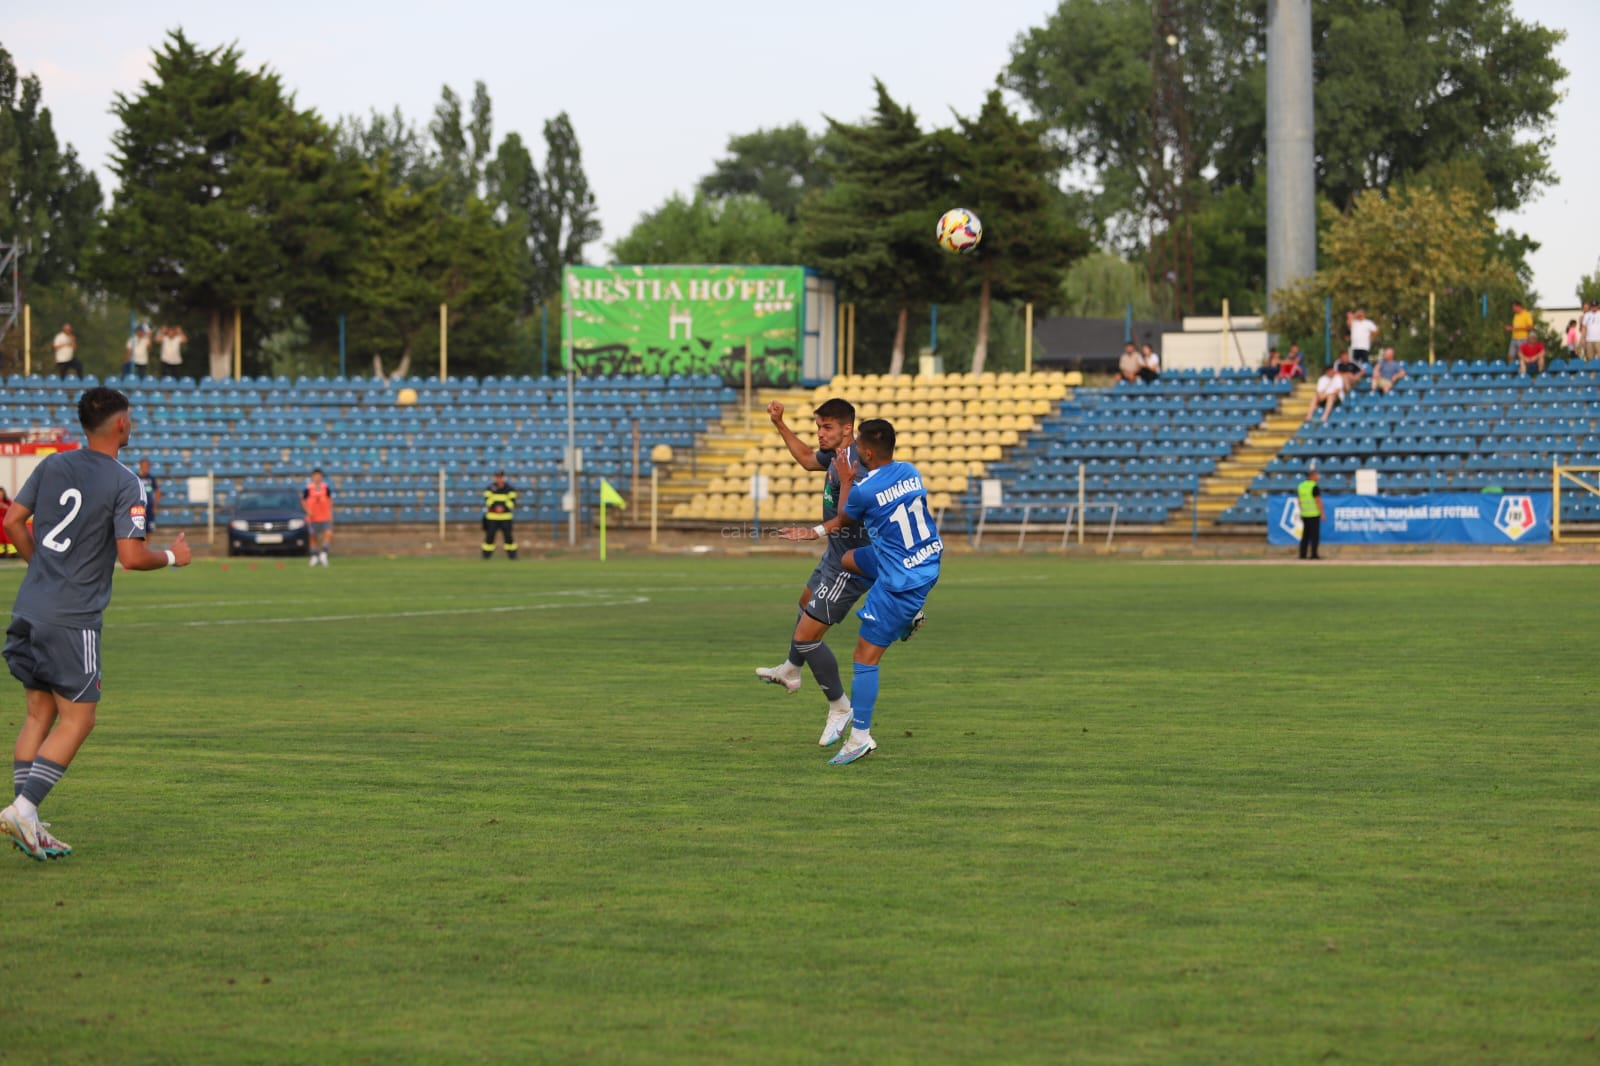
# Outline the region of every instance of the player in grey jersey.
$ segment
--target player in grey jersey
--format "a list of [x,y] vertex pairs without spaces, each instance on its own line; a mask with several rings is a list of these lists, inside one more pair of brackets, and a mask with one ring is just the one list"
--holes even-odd
[[[790,693],[800,690],[803,682],[802,666],[807,664],[828,702],[828,714],[819,744],[825,747],[839,741],[851,722],[852,707],[843,686],[836,657],[823,639],[829,627],[847,619],[854,603],[865,593],[871,582],[845,570],[841,562],[847,551],[868,544],[861,526],[851,526],[828,538],[828,544],[799,600],[799,614],[785,661],[774,667],[757,668],[756,675],[764,681],[782,686]],[[853,440],[855,408],[844,399],[832,398],[813,410],[819,446],[813,451],[784,421],[784,407],[779,401],[768,405],[768,413],[796,463],[806,470],[824,472],[822,522],[837,515],[840,487],[833,460],[840,450],[847,452],[852,466],[859,464]]]
[[79,400],[78,411],[88,447],[47,457],[29,476],[4,518],[4,529],[29,565],[16,597],[2,652],[12,673],[25,686],[26,715],[14,748],[14,802],[0,813],[0,828],[19,849],[38,861],[68,855],[72,849],[49,832],[49,825],[38,820],[38,807],[63,774],[93,727],[100,690],[100,632],[116,563],[131,571],[188,565],[191,552],[181,532],[168,549],[153,552],[145,546],[146,499],[139,478],[118,460],[119,450],[128,444],[133,424],[127,397],[111,388],[91,388]]

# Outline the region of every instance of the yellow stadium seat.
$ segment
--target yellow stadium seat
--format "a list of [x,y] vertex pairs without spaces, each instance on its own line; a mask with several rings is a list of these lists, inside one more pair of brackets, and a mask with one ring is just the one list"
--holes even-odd
[[1000,432],[1000,444],[1007,447],[1015,446],[1019,441],[1019,435],[1015,429],[1002,429]]
[[1000,461],[1003,457],[1003,452],[999,443],[985,443],[982,452],[982,459],[984,463]]

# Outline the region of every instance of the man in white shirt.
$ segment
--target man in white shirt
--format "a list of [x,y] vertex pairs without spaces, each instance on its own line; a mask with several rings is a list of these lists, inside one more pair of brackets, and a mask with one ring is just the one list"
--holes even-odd
[[1323,410],[1321,422],[1326,423],[1335,406],[1341,401],[1345,391],[1345,376],[1339,372],[1336,366],[1330,366],[1319,379],[1316,386],[1316,393],[1306,416],[1306,421],[1311,421],[1320,406]]
[[1600,303],[1586,303],[1580,320],[1582,345],[1581,352],[1585,359],[1600,359]]
[[1354,361],[1365,366],[1371,363],[1371,347],[1373,339],[1380,331],[1377,324],[1365,316],[1364,309],[1357,309],[1347,314],[1347,324],[1350,337],[1350,354]]
[[65,378],[69,373],[82,379],[82,366],[76,356],[77,341],[71,323],[62,325],[62,331],[56,335],[53,341],[54,355],[58,376]]
[[182,346],[188,339],[184,330],[177,326],[163,326],[158,334],[160,367],[163,375],[178,375],[182,362]]
[[143,379],[148,372],[151,338],[148,326],[141,324],[127,344],[129,359],[123,370],[124,377],[130,376]]

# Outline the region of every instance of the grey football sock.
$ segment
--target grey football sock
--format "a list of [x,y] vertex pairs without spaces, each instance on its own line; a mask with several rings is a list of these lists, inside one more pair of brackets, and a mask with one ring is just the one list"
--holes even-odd
[[65,772],[68,767],[38,756],[32,764],[28,778],[21,791],[21,795],[33,803],[36,807],[40,805]]
[[31,761],[13,760],[14,797],[20,795],[30,773],[33,765]]
[[811,669],[812,673],[824,695],[831,702],[843,697],[844,692],[837,660],[830,647],[822,640],[813,643],[791,644],[791,659],[798,652]]

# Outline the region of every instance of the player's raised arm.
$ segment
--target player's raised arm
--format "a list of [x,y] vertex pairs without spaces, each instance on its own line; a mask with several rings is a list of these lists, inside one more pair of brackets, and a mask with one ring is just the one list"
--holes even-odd
[[787,425],[784,419],[784,406],[781,402],[773,401],[767,407],[769,416],[782,437],[791,455],[802,468],[813,471],[820,471],[824,469],[823,464],[817,461],[814,451]]
[[186,541],[186,535],[180,531],[168,549],[149,549],[141,538],[118,538],[117,543],[118,560],[125,570],[152,570],[172,566],[187,566],[191,560],[191,551]]

